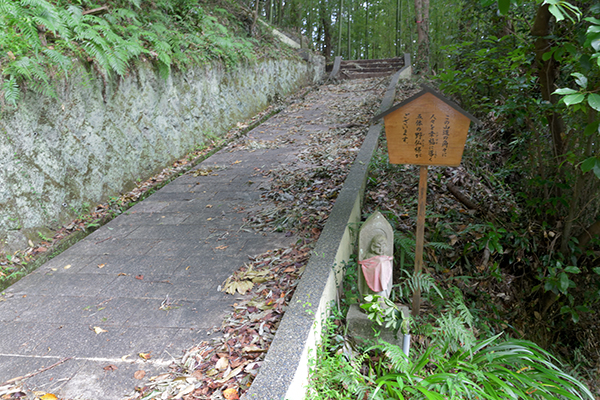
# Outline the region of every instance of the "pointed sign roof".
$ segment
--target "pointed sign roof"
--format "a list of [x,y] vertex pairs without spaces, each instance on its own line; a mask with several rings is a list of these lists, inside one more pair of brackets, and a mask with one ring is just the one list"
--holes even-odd
[[372,120],[373,122],[378,120],[392,113],[398,109],[412,102],[427,93],[430,93],[435,96],[448,105],[453,108],[460,113],[464,115],[477,125],[482,125],[481,121],[463,109],[454,102],[444,96],[432,88],[426,85],[422,84],[422,90],[416,94],[392,107],[386,111],[375,116]]

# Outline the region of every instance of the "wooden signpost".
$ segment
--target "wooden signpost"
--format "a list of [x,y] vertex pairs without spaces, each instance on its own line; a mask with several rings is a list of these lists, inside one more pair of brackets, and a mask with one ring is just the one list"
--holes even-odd
[[[420,166],[415,258],[415,274],[421,273],[423,266],[423,250],[428,166],[458,166],[461,161],[469,127],[471,121],[480,125],[478,120],[451,101],[427,86],[423,86],[423,90],[415,95],[373,118],[375,120],[384,118],[390,164],[412,164]],[[421,293],[418,289],[413,295],[412,308],[412,314],[415,318],[419,313],[421,301]]]

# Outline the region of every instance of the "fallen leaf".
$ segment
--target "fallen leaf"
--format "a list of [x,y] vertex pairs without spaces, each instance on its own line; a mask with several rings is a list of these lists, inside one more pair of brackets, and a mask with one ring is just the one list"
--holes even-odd
[[211,221],[212,219],[210,216],[208,219],[207,217],[207,221]]
[[120,273],[116,276],[127,276],[127,274],[125,273],[121,273],[123,272]]
[[202,371],[198,370],[195,370],[192,374],[192,376],[198,380],[200,380],[204,378]]
[[42,252],[46,252],[47,250],[47,248],[45,247],[39,247],[37,250],[37,251]]
[[248,291],[252,289],[254,285],[253,282],[249,281],[243,281],[237,282],[233,281],[235,282],[231,282],[229,286],[225,289],[226,292],[233,295],[235,294],[236,290],[241,294],[243,295]]
[[110,364],[112,365],[105,366],[103,369],[107,371],[113,371],[118,369],[118,367],[114,365]]
[[130,357],[130,355],[129,353],[128,355],[122,356],[121,359],[123,362],[128,362],[131,361],[126,358]]
[[266,350],[259,347],[255,345],[251,345],[243,347],[242,351],[246,353],[265,352]]
[[238,161],[233,162],[233,164],[238,164],[242,162],[241,160],[236,160]]
[[33,244],[32,240],[28,240],[28,243],[30,247],[34,247],[34,242]]
[[105,267],[105,264],[99,264],[97,267],[101,269],[101,268]]
[[227,248],[229,246],[223,245],[215,247],[216,250],[223,250]]
[[71,267],[70,263],[69,265],[67,265],[64,267],[65,271],[66,269],[70,269]]
[[195,387],[194,383],[180,390],[180,392],[173,398],[176,399],[180,399],[185,395],[190,393],[194,391]]
[[223,396],[224,396],[226,400],[235,400],[239,399],[237,389],[233,388],[230,388],[223,391]]
[[97,334],[104,333],[104,332],[108,332],[108,331],[103,329],[99,327],[93,327],[94,332]]
[[215,365],[215,368],[220,371],[223,371],[227,369],[229,365],[229,362],[227,358],[225,357],[221,357],[217,362]]
[[141,352],[137,355],[139,355],[139,357],[145,360],[147,360],[151,358],[151,352],[145,353]]
[[56,395],[49,393],[46,394],[40,397],[40,400],[55,400],[59,398]]
[[139,275],[135,276],[135,279],[142,280],[143,280],[144,275],[143,277],[143,275]]
[[147,373],[143,370],[139,370],[134,373],[134,378],[138,380],[140,380],[144,378],[146,374]]
[[205,207],[207,208],[211,208],[214,207],[210,204],[209,204]]
[[238,375],[244,369],[245,365],[240,365],[242,366],[239,366],[224,376],[221,380],[223,382],[225,382],[234,377]]

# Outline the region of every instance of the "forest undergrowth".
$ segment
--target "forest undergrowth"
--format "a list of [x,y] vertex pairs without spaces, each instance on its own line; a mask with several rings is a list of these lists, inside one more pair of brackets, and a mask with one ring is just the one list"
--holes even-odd
[[[114,0],[106,2],[83,0],[72,2],[61,0],[0,0],[0,109],[17,105],[24,91],[30,90],[54,99],[57,95],[58,81],[72,74],[91,73],[102,77],[105,87],[113,76],[121,77],[130,74],[136,61],[151,62],[163,78],[167,78],[172,70],[184,70],[193,65],[220,62],[228,68],[234,68],[245,62],[271,54],[292,56],[291,52],[274,38],[269,29],[256,21],[250,10],[234,0],[217,0],[206,2],[194,0],[166,1]],[[86,69],[74,69],[79,63]]]
[[[531,373],[537,367],[521,364],[518,357],[511,362],[495,359],[488,352],[499,343],[524,345],[531,352],[586,384],[595,398],[600,398],[600,350],[598,329],[600,318],[594,311],[600,286],[600,273],[597,241],[575,260],[564,260],[564,265],[554,256],[559,234],[534,219],[516,181],[518,171],[512,170],[508,154],[493,137],[501,128],[488,121],[484,126],[471,129],[460,167],[429,167],[424,257],[426,278],[419,280],[428,290],[418,318],[411,322],[412,346],[409,365],[401,354],[401,348],[380,344],[366,349],[348,337],[343,312],[333,316],[324,337],[326,349],[316,355],[317,364],[313,366],[312,398],[346,398],[344,393],[358,393],[371,398],[401,398],[412,393],[417,398],[481,398],[473,376],[482,377],[494,362],[507,366],[518,366],[511,376],[523,383],[525,372]],[[419,166],[389,164],[385,138],[382,138],[370,169],[363,210],[364,219],[379,209],[394,227],[394,287],[391,300],[410,305],[411,288],[420,283],[413,274]],[[534,385],[542,381],[543,373],[524,385],[523,393],[501,398],[569,398],[569,394],[558,391],[546,395]],[[359,296],[355,286],[356,266],[355,262],[348,265],[341,310],[358,301]],[[433,394],[418,389],[414,394],[407,388],[426,376],[439,391]],[[396,104],[419,90],[407,84],[397,92]],[[486,350],[487,363],[477,364],[474,354]],[[445,384],[449,397],[437,397]],[[582,388],[580,394],[570,398],[588,398]],[[389,313],[382,320],[394,324]],[[501,386],[495,394],[511,390]],[[324,394],[317,391],[322,387],[331,388]],[[451,374],[442,379],[442,373]]]

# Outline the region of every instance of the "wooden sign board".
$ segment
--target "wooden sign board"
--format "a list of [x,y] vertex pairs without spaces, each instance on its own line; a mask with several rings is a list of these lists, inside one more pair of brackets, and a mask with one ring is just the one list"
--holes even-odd
[[374,118],[384,118],[390,164],[403,164],[449,166],[458,166],[461,161],[469,127],[471,121],[480,122],[449,100],[425,86],[423,91]]

